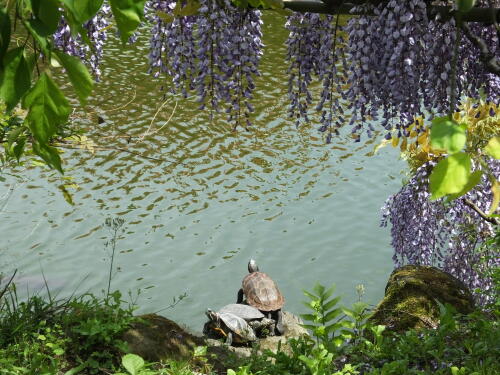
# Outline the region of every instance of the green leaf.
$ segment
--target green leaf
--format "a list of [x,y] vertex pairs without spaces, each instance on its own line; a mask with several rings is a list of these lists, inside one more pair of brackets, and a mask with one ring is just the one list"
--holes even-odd
[[325,316],[324,321],[327,322],[331,321],[332,320],[338,316],[342,313],[342,309],[341,308],[337,308],[337,309],[331,311]]
[[158,11],[157,10],[156,15],[161,18],[162,21],[166,23],[170,23],[174,21],[175,17],[171,14],[160,11]]
[[[303,290],[304,295],[305,295],[311,299],[311,300],[315,300],[319,299],[319,297],[305,290]],[[306,304],[306,306],[310,306],[308,305]]]
[[94,83],[94,81],[91,76],[86,67],[79,58],[66,54],[60,51],[56,50],[55,53],[58,59],[66,71],[76,93],[82,105],[85,105],[88,97],[92,91]]
[[496,177],[492,177],[490,180],[492,184],[492,189],[491,187],[493,198],[488,214],[492,217],[500,203],[500,183],[494,178]]
[[282,9],[284,8],[284,4],[283,0],[264,0],[262,1],[264,5],[264,6],[269,8],[272,9]]
[[474,6],[475,4],[475,0],[456,0],[457,8],[459,12],[466,13],[471,10]]
[[46,144],[40,144],[37,142],[33,142],[32,146],[35,153],[39,156],[46,162],[48,166],[54,168],[60,172],[63,173],[60,156],[56,148],[50,146]]
[[324,293],[325,289],[326,288],[322,285],[318,283],[316,283],[313,288],[313,291],[320,297],[322,297]]
[[78,366],[71,369],[64,373],[64,375],[73,375],[77,374],[87,367],[87,364],[85,363],[83,363]]
[[332,285],[329,289],[323,292],[322,297],[324,301],[331,297],[331,296],[334,292],[336,288],[336,285]]
[[302,327],[306,329],[308,329],[312,331],[314,331],[317,327],[318,326],[307,324],[301,324]]
[[126,43],[140,23],[143,17],[145,0],[110,0],[111,8],[119,30],[122,42]]
[[451,201],[465,194],[477,185],[480,181],[483,172],[480,170],[478,170],[472,173],[471,173],[467,182],[467,183],[461,191],[455,194],[449,194],[447,197],[447,201]]
[[0,67],[2,67],[5,54],[7,50],[10,43],[10,32],[11,24],[9,14],[5,10],[0,8]]
[[466,125],[459,125],[454,121],[450,120],[448,117],[434,118],[433,120],[430,134],[431,146],[436,149],[446,150],[447,153],[452,154],[460,151],[464,147],[466,140]]
[[491,138],[488,143],[484,149],[485,152],[489,155],[496,159],[500,159],[500,137],[496,136]]
[[327,311],[331,309],[334,306],[341,300],[341,296],[339,296],[335,298],[326,303],[323,307],[325,311]]
[[189,16],[194,15],[198,13],[198,9],[202,6],[201,5],[198,0],[190,0],[183,6],[182,2],[178,2],[176,3],[176,7],[174,8],[173,13],[176,17],[185,16]]
[[34,151],[46,161],[48,165],[57,169],[62,173],[61,161],[56,149],[48,145],[51,138],[57,133],[59,126],[67,121],[70,113],[70,105],[62,92],[49,76],[45,73],[43,73],[30,91],[25,95],[23,103],[23,107],[29,111],[26,117],[25,122],[31,131],[36,141],[33,144]]
[[128,354],[122,357],[122,364],[125,369],[132,375],[137,375],[139,371],[143,366],[144,368],[144,361],[140,356],[133,354]]
[[316,315],[312,314],[300,314],[300,316],[303,320],[308,321],[315,322],[316,320]]
[[7,52],[4,62],[4,69],[0,77],[0,98],[5,100],[7,112],[13,109],[25,93],[29,90],[31,83],[31,78],[32,64],[26,59],[24,47],[18,47]]
[[26,142],[26,137],[24,136],[22,136],[16,139],[16,144],[12,148],[12,152],[16,158],[19,163],[21,157],[24,152],[24,150]]
[[451,155],[441,160],[433,169],[430,176],[430,182],[431,200],[438,199],[448,194],[454,194],[458,193],[464,189],[469,181],[471,165],[471,161],[468,154],[462,152]]
[[103,0],[61,0],[62,2],[67,8],[71,13],[76,23],[82,24],[94,17],[101,7],[103,3]]
[[44,26],[47,34],[50,35],[54,33],[57,29],[59,22],[61,18],[61,13],[59,9],[59,0],[31,0],[32,8],[33,13],[36,19],[40,21]]
[[51,137],[55,135],[57,131],[57,127],[67,121],[71,109],[69,104],[63,93],[47,74],[43,73],[38,80],[33,88],[27,94],[24,99],[23,107],[30,110],[26,118],[27,123],[35,138],[40,144],[47,144]]
[[39,45],[42,51],[46,57],[50,57],[50,51],[48,38],[47,38],[50,34],[46,27],[43,23],[36,19],[32,19],[24,22],[26,29],[28,30]]

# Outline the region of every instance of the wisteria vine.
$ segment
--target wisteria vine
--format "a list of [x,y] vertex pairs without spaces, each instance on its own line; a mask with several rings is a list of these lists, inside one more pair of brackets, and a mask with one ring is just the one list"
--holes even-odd
[[[312,75],[317,75],[325,84],[325,78],[334,71],[334,76],[342,76],[335,90],[338,97],[344,100],[344,105],[338,104],[328,107],[328,113],[323,112],[320,131],[333,130],[347,122],[352,126],[352,133],[358,136],[365,132],[370,137],[374,129],[374,123],[379,123],[387,130],[387,134],[408,135],[408,127],[416,117],[447,113],[450,109],[450,98],[463,96],[478,98],[482,89],[490,100],[497,102],[500,95],[500,79],[487,71],[479,58],[479,49],[463,36],[457,42],[455,21],[442,22],[438,17],[429,17],[428,1],[420,0],[397,1],[391,0],[377,6],[367,5],[357,7],[352,10],[365,15],[350,18],[345,26],[332,26],[332,19],[311,13],[295,14],[288,17],[287,23],[290,33],[287,43],[290,75],[290,111],[297,121],[309,121],[308,105],[312,102],[308,89],[312,81]],[[494,54],[500,57],[498,34],[494,25],[472,24],[473,31],[482,38]],[[323,39],[321,46],[330,46],[343,35],[348,35],[346,47],[339,39],[333,55],[323,52],[317,41],[321,34]],[[452,70],[454,44],[459,43],[456,72]],[[326,94],[323,90],[318,108],[322,110]],[[344,108],[349,110],[349,121],[343,116]],[[487,7],[487,2],[483,1],[478,4]],[[493,5],[499,5],[499,1],[495,0]],[[344,82],[347,88],[341,89]]]
[[[443,199],[431,201],[429,189],[429,174],[435,162],[428,162],[420,167],[409,181],[399,192],[388,199],[382,210],[383,214],[381,225],[386,226],[391,223],[392,246],[395,252],[393,258],[396,265],[400,266],[404,264],[431,265],[437,266],[460,279],[472,290],[480,289],[480,293],[474,293],[479,304],[491,303],[494,296],[488,293],[492,288],[492,280],[485,272],[500,266],[500,249],[489,249],[490,253],[486,254],[479,251],[486,240],[493,237],[495,228],[467,203],[471,202],[483,212],[487,212],[493,199],[490,182],[484,173],[480,184],[463,196],[449,203],[445,203]],[[486,162],[489,169],[496,179],[500,179],[500,160],[490,159]]]

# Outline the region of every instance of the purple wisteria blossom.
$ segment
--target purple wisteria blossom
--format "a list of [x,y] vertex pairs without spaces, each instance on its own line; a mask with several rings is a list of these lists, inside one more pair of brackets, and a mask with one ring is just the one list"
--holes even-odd
[[[307,122],[309,121],[308,112],[308,108],[312,102],[312,96],[309,90],[309,86],[313,78],[313,74],[318,74],[326,72],[325,68],[331,68],[331,60],[329,54],[320,54],[321,44],[322,41],[331,42],[322,38],[322,32],[330,33],[329,27],[331,23],[332,17],[327,17],[323,18],[319,15],[314,13],[296,13],[287,17],[286,26],[290,33],[286,42],[287,48],[287,59],[289,63],[288,71],[289,75],[288,88],[288,94],[290,101],[289,116],[295,119],[295,123],[298,128],[302,119]],[[321,57],[328,59],[327,61],[322,61]]]
[[[163,73],[172,79],[171,91],[187,97],[189,92],[193,91],[197,94],[201,109],[208,107],[211,111],[211,117],[225,106],[228,119],[235,127],[240,125],[246,126],[250,124],[249,118],[253,108],[250,102],[254,88],[254,77],[259,74],[258,65],[262,54],[261,11],[240,9],[233,6],[230,0],[213,1],[209,0],[200,0],[197,15],[174,17],[175,0],[151,0],[148,7],[154,11],[152,33],[150,48],[150,70],[156,78]],[[170,16],[171,20],[166,20],[164,15]]]
[[102,58],[104,44],[107,39],[107,28],[109,25],[109,19],[111,15],[111,9],[109,5],[104,4],[99,11],[93,18],[86,22],[83,26],[87,31],[87,36],[91,42],[91,46],[87,45],[80,37],[73,37],[69,26],[63,17],[60,22],[59,26],[53,36],[54,45],[61,50],[73,56],[79,57],[83,62],[89,66],[95,79],[99,80],[101,73],[99,66]]
[[[456,70],[453,69],[454,47],[457,40],[457,29],[453,19],[445,22],[428,11],[428,0],[411,0],[405,1],[391,0],[376,6],[369,4],[352,9],[357,13],[366,14],[350,18],[342,32],[347,34],[347,47],[343,50],[341,41],[333,54],[329,55],[326,51],[331,51],[333,42],[339,38],[331,35],[336,28],[332,26],[333,18],[306,13],[289,15],[286,25],[290,32],[287,42],[290,77],[289,82],[290,114],[299,125],[301,119],[309,120],[308,108],[312,101],[309,89],[316,75],[324,86],[317,109],[322,111],[320,130],[324,131],[345,124],[348,118],[354,134],[366,133],[370,137],[376,121],[392,135],[408,136],[408,127],[416,117],[448,113],[450,109],[450,100],[452,96],[458,99],[456,105],[462,97],[479,98],[481,89],[490,100],[497,101],[500,96],[500,78],[487,72],[482,62],[478,60],[479,51],[464,35],[460,35]],[[500,58],[500,46],[495,26],[471,23],[469,28],[486,42],[491,52]],[[324,106],[329,96],[328,92],[337,94],[335,99],[324,111]],[[488,1],[480,1],[479,6],[489,6]],[[349,116],[344,116],[344,109],[349,109]],[[500,2],[495,0],[493,5],[497,6]],[[337,82],[333,86],[333,77]]]
[[[419,168],[407,184],[396,194],[390,197],[383,208],[382,226],[386,226],[389,221],[392,225],[391,230],[392,243],[395,253],[393,259],[397,267],[404,264],[431,265],[437,266],[461,280],[472,290],[479,289],[481,293],[475,293],[476,301],[481,304],[491,302],[492,297],[488,292],[492,287],[492,280],[484,275],[486,271],[500,266],[500,249],[490,249],[488,254],[479,251],[486,240],[493,237],[495,228],[466,203],[468,201],[473,203],[484,212],[488,211],[493,199],[490,182],[484,173],[479,184],[465,195],[447,204],[443,199],[430,202],[429,178],[434,162],[428,162]],[[487,165],[497,180],[500,179],[500,160],[489,159]]]

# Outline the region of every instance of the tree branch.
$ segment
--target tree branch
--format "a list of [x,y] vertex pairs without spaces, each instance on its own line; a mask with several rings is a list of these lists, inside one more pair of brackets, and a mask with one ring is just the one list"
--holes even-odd
[[496,218],[488,216],[485,212],[483,212],[480,208],[467,198],[463,198],[464,203],[475,211],[480,217],[494,225],[500,225],[500,223]]
[[468,24],[465,21],[461,26],[461,27],[467,37],[472,44],[479,49],[480,53],[479,59],[481,60],[488,71],[500,77],[500,61],[496,57],[494,53],[490,52],[487,45],[485,41],[478,36],[473,34]]
[[[339,0],[323,0],[319,1],[313,0],[283,0],[284,7],[293,11],[300,12],[305,12],[329,14],[361,15],[367,13],[361,12],[355,12],[351,13],[352,9],[356,6],[368,3],[375,5],[384,2],[380,0],[373,0],[369,1],[363,0],[349,0],[345,1]],[[473,8],[468,12],[463,15],[462,20],[465,22],[476,22],[486,24],[490,24],[499,23],[500,17],[500,8]],[[455,17],[455,11],[452,7],[427,5],[430,16],[434,16],[439,15],[445,21]]]

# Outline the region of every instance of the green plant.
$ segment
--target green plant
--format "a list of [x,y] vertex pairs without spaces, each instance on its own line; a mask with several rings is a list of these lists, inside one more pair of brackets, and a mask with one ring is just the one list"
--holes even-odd
[[322,344],[312,349],[311,355],[307,356],[305,355],[301,355],[297,358],[305,363],[311,375],[325,375],[330,374],[330,366],[332,362],[333,358],[333,354],[326,349]]
[[331,375],[355,375],[360,373],[360,372],[356,370],[357,366],[353,366],[350,364],[346,364],[341,370],[334,373]]
[[318,344],[322,344],[329,351],[336,330],[340,329],[342,325],[339,320],[333,321],[342,313],[342,309],[336,306],[342,297],[339,296],[334,298],[330,298],[335,290],[335,285],[334,285],[328,289],[318,283],[313,288],[313,292],[305,291],[302,292],[311,300],[303,304],[310,309],[312,313],[306,314],[300,314],[301,318],[310,323],[302,325],[307,329],[311,330]]
[[[134,354],[127,354],[122,357],[122,362],[121,360],[122,365],[130,375],[154,375],[158,373],[158,372],[151,370],[147,368],[145,362],[142,357]],[[115,375],[128,375],[125,373],[121,372],[119,373],[115,373]]]

